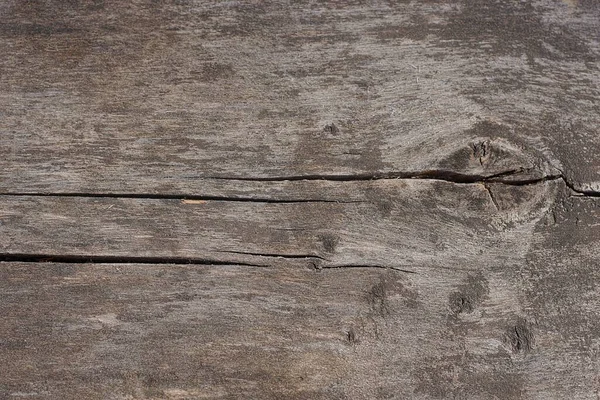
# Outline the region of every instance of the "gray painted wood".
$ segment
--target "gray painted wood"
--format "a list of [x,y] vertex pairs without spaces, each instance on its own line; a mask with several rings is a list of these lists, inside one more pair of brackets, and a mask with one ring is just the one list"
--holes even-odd
[[599,102],[600,8],[594,0],[480,1],[148,1],[0,1],[0,221],[0,398],[84,399],[600,399],[598,259],[600,253]]

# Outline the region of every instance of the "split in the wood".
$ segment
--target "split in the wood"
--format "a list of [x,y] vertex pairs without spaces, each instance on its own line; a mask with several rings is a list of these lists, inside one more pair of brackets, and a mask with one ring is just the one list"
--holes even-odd
[[164,194],[142,193],[101,193],[69,192],[65,193],[43,192],[7,192],[5,193],[0,193],[0,196],[27,197],[68,197],[101,198],[134,199],[161,200],[179,200],[184,204],[201,204],[207,201],[237,202],[258,203],[290,204],[299,203],[328,203],[345,204],[364,203],[364,201],[352,201],[319,199],[278,199],[254,197],[222,196],[209,196],[181,194]]
[[330,261],[320,256],[309,254],[287,254],[265,253],[252,252],[234,251],[221,251],[220,249],[219,253],[237,254],[242,255],[247,255],[261,257],[279,258],[298,259],[310,259],[314,258],[326,261]]
[[583,189],[579,189],[575,187],[572,183],[565,179],[564,179],[566,186],[576,194],[572,197],[600,197],[600,191]]
[[251,267],[269,267],[265,265],[249,263],[198,258],[180,257],[155,257],[133,256],[117,256],[95,255],[61,255],[39,254],[30,254],[18,253],[10,254],[0,254],[0,262],[29,262],[44,263],[48,262],[57,263],[73,263],[82,264],[86,263],[97,264],[170,264],[193,265],[233,265]]
[[[520,168],[489,175],[467,174],[444,170],[430,170],[414,172],[386,172],[340,175],[333,174],[313,175],[296,175],[273,177],[206,177],[201,179],[230,181],[265,182],[310,181],[353,182],[383,180],[435,180],[458,184],[479,184],[494,183],[515,186],[524,186],[562,179],[571,190],[585,196],[600,197],[600,192],[576,189],[573,184],[566,179],[564,174],[548,175],[537,178],[519,178],[520,175],[525,175],[530,171]],[[207,201],[289,204],[298,203],[332,203],[345,204],[364,203],[364,201],[354,200],[311,198],[287,199],[278,199],[262,197],[223,196],[184,194],[128,193],[51,192],[3,192],[0,196],[59,197],[114,198],[148,199],[167,200],[179,200],[185,204],[201,204]]]
[[324,174],[302,175],[293,175],[274,177],[232,177],[220,176],[207,177],[207,179],[238,181],[271,182],[296,181],[323,181],[346,182],[380,180],[416,179],[431,180],[437,180],[460,184],[469,184],[490,182],[491,183],[502,183],[516,186],[533,184],[551,180],[561,179],[563,175],[550,175],[539,178],[503,179],[509,177],[514,177],[530,171],[522,168],[517,169],[513,169],[490,175],[474,174],[467,174],[446,170],[430,170],[410,172],[402,172],[398,171],[357,174]]
[[[184,265],[208,265],[217,266],[221,265],[232,266],[255,267],[265,268],[270,266],[268,262],[264,264],[234,261],[220,260],[201,258],[177,257],[157,257],[90,255],[62,255],[40,254],[10,253],[0,254],[0,262],[57,263],[94,264],[161,264]],[[362,269],[367,268],[384,269],[413,274],[418,272],[391,266],[375,265],[324,265],[321,261],[328,261],[320,256],[312,255],[301,255],[267,254],[231,251],[218,251],[224,253],[248,255],[267,257],[275,257],[291,259],[313,259],[308,265],[317,270],[330,269]]]
[[488,185],[484,183],[483,185],[489,196],[496,210],[498,210],[500,209],[497,201],[491,189]]

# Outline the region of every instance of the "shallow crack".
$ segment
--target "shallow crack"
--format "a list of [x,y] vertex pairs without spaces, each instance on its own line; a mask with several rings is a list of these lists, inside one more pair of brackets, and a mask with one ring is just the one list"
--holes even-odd
[[377,269],[381,269],[392,270],[405,273],[414,274],[418,273],[415,271],[409,270],[396,267],[380,265],[364,265],[356,264],[358,265],[351,264],[347,265],[328,265],[320,266],[319,270],[320,269],[356,269],[360,268],[373,269],[373,268]]
[[216,252],[221,253],[247,255],[263,257],[277,258],[292,259],[317,259],[325,261],[330,261],[318,255],[308,254],[289,254],[267,253],[261,253],[238,251],[231,251],[219,250]]
[[494,206],[496,210],[497,211],[501,210],[500,209],[496,199],[489,185],[484,183],[483,186],[487,192],[490,198],[490,199]]

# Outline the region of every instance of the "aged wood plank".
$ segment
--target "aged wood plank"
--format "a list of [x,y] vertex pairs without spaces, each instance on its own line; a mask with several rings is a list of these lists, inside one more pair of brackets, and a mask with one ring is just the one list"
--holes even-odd
[[[88,256],[166,258],[170,257],[210,262],[240,262],[262,265],[281,261],[331,267],[350,265],[373,265],[402,268],[423,263],[442,265],[451,257],[454,267],[469,268],[476,259],[499,266],[511,256],[512,246],[522,247],[527,244],[522,230],[530,230],[551,205],[557,189],[565,185],[559,180],[521,186],[502,184],[458,184],[433,180],[391,180],[339,182],[337,188],[315,181],[310,191],[302,193],[307,199],[329,189],[336,191],[338,198],[351,201],[266,202],[262,201],[227,201],[93,197],[0,196],[0,253],[5,255]],[[282,182],[291,194],[295,187],[288,182]]]
[[191,0],[160,1],[0,1],[0,235],[0,365],[0,398],[392,399],[499,399],[600,398],[598,264],[600,241],[599,89],[600,7],[590,0],[484,1],[333,1],[215,2]]
[[[438,342],[436,338],[453,334],[449,323],[454,317],[447,303],[447,293],[469,275],[463,271],[429,271],[419,276],[369,269],[315,271],[284,268],[273,269],[230,266],[44,264],[0,263],[2,299],[0,303],[0,348],[4,361],[0,366],[0,394],[38,398],[203,398],[326,399],[361,398],[389,392],[405,398],[419,392],[420,372],[415,359],[418,355],[461,352],[460,346],[449,341]],[[511,370],[505,363],[512,358],[510,344],[502,342],[503,330],[491,331],[490,344],[505,359],[495,364],[501,370]],[[518,386],[519,379],[509,372],[505,379]],[[485,378],[493,380],[493,373],[486,373]],[[474,279],[484,281],[477,273]]]
[[[367,2],[215,2],[201,1],[155,2],[88,1],[72,2],[52,1],[2,2],[0,15],[0,85],[0,193],[40,192],[117,193],[174,193],[199,194],[218,185],[208,177],[269,177],[387,172],[410,172],[440,169],[473,173],[494,173],[521,167],[555,173],[559,169],[577,188],[595,190],[598,179],[598,59],[600,52],[600,7],[593,1],[484,2],[480,1]],[[517,150],[500,165],[465,164],[462,153],[488,139],[498,140]]]
[[[456,254],[437,254],[445,269],[428,260],[413,260],[414,274],[374,268],[348,268],[316,270],[294,266],[258,267],[243,265],[205,265],[0,263],[0,353],[4,361],[0,366],[0,396],[39,398],[195,398],[230,399],[249,398],[334,399],[391,398],[438,399],[442,398],[503,399],[594,398],[600,389],[597,381],[600,362],[597,358],[599,293],[597,289],[600,240],[600,200],[559,191],[556,200],[536,223],[505,227],[487,240],[501,249],[486,260],[470,253],[470,260],[460,260]],[[512,235],[522,241],[513,243],[510,252],[504,248]],[[483,253],[495,252],[491,245],[481,249]]]

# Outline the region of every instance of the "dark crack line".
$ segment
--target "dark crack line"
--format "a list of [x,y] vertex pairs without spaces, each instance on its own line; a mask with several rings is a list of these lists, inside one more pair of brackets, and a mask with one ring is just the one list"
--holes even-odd
[[600,191],[588,190],[579,189],[575,188],[574,184],[567,180],[567,179],[563,178],[563,180],[568,188],[574,192],[578,194],[577,195],[572,197],[591,197],[596,198],[600,197]]
[[556,167],[560,172],[560,174],[555,176],[554,179],[561,179],[564,183],[572,192],[577,193],[577,196],[572,197],[600,197],[600,191],[590,190],[577,189],[574,184],[571,180],[567,178],[567,174],[561,169]]
[[0,254],[0,262],[19,262],[42,263],[74,263],[83,264],[87,263],[96,264],[166,264],[189,265],[225,265],[255,267],[269,267],[266,265],[238,262],[233,262],[200,258],[178,257],[154,257],[132,256],[117,256],[95,255],[62,255],[40,254],[12,253]]
[[[472,174],[472,175],[443,170],[430,170],[418,172],[396,172],[340,175],[296,175],[273,177],[222,177],[216,176],[199,178],[225,181],[258,182],[315,181],[344,182],[353,182],[383,180],[430,180],[447,182],[457,184],[479,184],[494,183],[515,186],[524,186],[533,185],[549,181],[562,180],[570,190],[584,197],[600,197],[600,191],[577,189],[572,182],[567,179],[565,173],[544,176],[539,178],[515,179],[514,177],[529,170],[520,168],[489,175]],[[357,200],[299,199],[279,199],[255,197],[222,196],[179,194],[129,193],[102,193],[68,192],[2,192],[0,196],[25,197],[65,197],[98,198],[139,199],[173,200],[212,201],[285,204],[304,203],[319,203],[350,204],[365,203],[365,201]]]
[[330,266],[324,265],[319,267],[319,269],[360,269],[358,268],[365,269],[381,269],[392,270],[405,273],[414,274],[418,273],[415,271],[409,270],[396,267],[379,265],[364,265],[356,264],[358,265],[350,264],[348,265],[328,265]]
[[331,203],[344,204],[363,203],[363,201],[328,200],[324,199],[292,199],[286,200],[282,199],[260,198],[256,197],[216,196],[189,195],[175,194],[112,193],[89,193],[69,192],[61,193],[21,192],[8,192],[4,193],[0,193],[0,196],[25,197],[68,197],[91,198],[115,198],[119,199],[178,200],[184,202],[187,200],[196,201],[211,201],[234,202],[263,203],[288,204],[301,203]]
[[495,179],[495,178],[482,181],[481,183],[498,183],[507,185],[518,186],[526,186],[533,185],[545,182],[559,180],[564,180],[563,176],[559,174],[560,175],[550,175],[539,178],[525,179],[518,180],[512,181],[514,180]]
[[[139,264],[200,265],[211,266],[241,266],[246,267],[269,268],[269,264],[260,264],[231,261],[216,260],[201,258],[177,257],[158,257],[124,256],[88,255],[60,255],[44,254],[22,253],[5,253],[0,255],[0,263],[13,263],[17,262],[30,263],[63,263],[86,264],[128,264],[132,265]],[[405,273],[414,274],[418,272],[394,267],[375,265],[319,265],[318,269],[359,269],[363,268],[370,269],[374,268],[392,270]],[[322,257],[311,255],[283,255],[241,252],[231,251],[221,251],[219,252],[249,255],[256,255],[268,257],[275,257],[305,259],[313,258],[328,261]]]
[[260,253],[237,251],[216,251],[220,253],[235,254],[246,255],[262,257],[278,258],[291,259],[317,259],[325,261],[331,261],[318,255],[306,254],[288,254],[266,253]]
[[513,186],[527,186],[555,180],[564,179],[562,174],[549,175],[538,178],[519,178],[521,179],[509,178],[530,171],[524,168],[520,168],[489,175],[471,174],[464,174],[451,171],[441,170],[430,170],[418,172],[394,172],[367,174],[331,175],[296,175],[276,177],[208,177],[208,179],[235,181],[266,182],[307,181],[353,182],[381,180],[427,180],[440,181],[458,184],[476,184],[495,183]]
[[[497,183],[515,186],[531,185],[553,180],[563,179],[572,190],[584,195],[600,197],[600,192],[576,190],[562,175],[551,175],[540,178],[520,179],[505,179],[528,171],[521,168],[501,172],[496,174],[486,175],[476,174],[472,175],[443,170],[430,170],[418,172],[396,172],[340,175],[296,175],[273,177],[199,177],[199,179],[209,179],[227,181],[272,182],[301,181],[361,182],[360,181],[413,179],[432,180],[460,184]],[[68,192],[3,192],[0,196],[25,197],[68,197],[93,198],[144,199],[191,201],[213,201],[286,204],[303,203],[320,203],[349,204],[364,203],[364,201],[357,200],[353,201],[343,200],[313,199],[279,199],[255,197],[221,196],[181,194],[131,193],[102,193]]]
[[[414,179],[437,180],[460,184],[466,184],[481,183],[487,181],[496,181],[501,178],[517,174],[526,171],[523,169],[514,169],[490,175],[469,174],[465,174],[444,170],[429,170],[418,172],[389,172],[357,174],[337,174],[327,175],[323,174],[301,175],[294,175],[274,177],[218,177],[220,176],[207,177],[207,179],[239,181],[264,182],[305,181],[322,181],[345,182],[402,179]],[[507,183],[516,185],[521,181],[516,180],[512,181],[497,181],[501,183]],[[522,181],[527,184],[533,181],[530,179]]]

